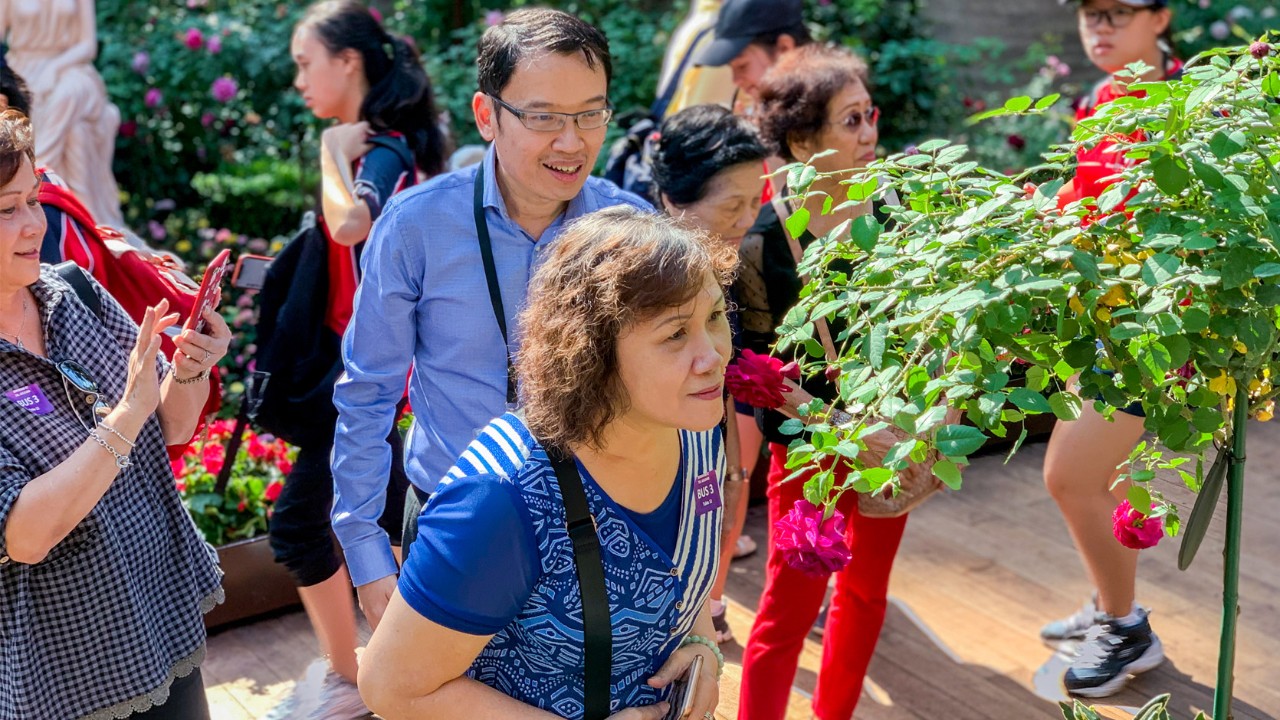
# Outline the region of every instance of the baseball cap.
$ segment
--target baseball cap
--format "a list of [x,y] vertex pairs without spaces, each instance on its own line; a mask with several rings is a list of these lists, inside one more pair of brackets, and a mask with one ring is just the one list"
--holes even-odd
[[695,64],[702,66],[722,66],[732,62],[757,36],[794,29],[803,25],[802,0],[726,0],[720,9],[715,28],[715,40],[703,49],[695,59]]
[[[1122,4],[1137,8],[1161,8],[1167,6],[1167,0],[1116,0]],[[1065,5],[1073,2],[1077,3],[1081,0],[1058,0],[1060,5]]]

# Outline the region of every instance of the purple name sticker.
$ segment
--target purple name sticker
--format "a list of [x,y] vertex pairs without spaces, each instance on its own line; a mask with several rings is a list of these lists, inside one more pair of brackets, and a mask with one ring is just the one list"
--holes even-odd
[[3,393],[7,398],[22,408],[38,416],[42,416],[51,413],[54,408],[37,384],[33,384]]
[[719,509],[722,505],[722,496],[716,471],[710,471],[696,478],[694,485],[695,499],[695,515],[701,515]]

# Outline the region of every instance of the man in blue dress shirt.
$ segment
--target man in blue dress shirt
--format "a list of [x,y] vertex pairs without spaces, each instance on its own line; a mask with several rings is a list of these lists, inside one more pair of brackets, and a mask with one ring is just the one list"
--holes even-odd
[[[333,523],[370,626],[376,627],[396,586],[397,563],[388,538],[377,522],[383,507],[392,451],[386,442],[409,376],[408,392],[415,419],[406,444],[405,468],[420,499],[425,499],[481,429],[513,404],[514,388],[509,387],[508,359],[519,347],[517,320],[531,275],[567,222],[601,208],[625,203],[647,209],[648,203],[591,174],[613,112],[607,99],[612,67],[606,38],[597,29],[566,13],[544,9],[515,11],[481,38],[477,60],[479,88],[472,101],[477,128],[490,145],[481,165],[444,175],[393,197],[374,226],[362,258],[363,279],[355,297],[354,313],[342,345],[345,373],[336,386],[334,399],[339,412],[333,459],[335,490]],[[491,275],[481,249],[487,235],[491,249]]]

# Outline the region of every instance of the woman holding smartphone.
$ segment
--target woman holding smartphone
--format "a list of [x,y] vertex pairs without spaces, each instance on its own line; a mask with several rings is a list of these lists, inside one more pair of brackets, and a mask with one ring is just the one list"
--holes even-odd
[[[402,39],[389,34],[365,6],[350,0],[336,0],[312,5],[296,28],[290,49],[297,68],[295,87],[316,117],[337,121],[323,132],[321,149],[323,222],[328,234],[328,293],[325,326],[340,337],[348,324],[359,279],[359,257],[365,239],[387,200],[395,193],[443,170],[445,150],[431,85],[414,50]],[[332,445],[332,429],[324,440],[302,445],[269,524],[275,558],[290,570],[330,668],[323,683],[315,719],[347,720],[368,714],[356,688],[356,623],[349,576],[332,540],[330,515],[333,499],[333,482],[329,464]],[[394,429],[387,439],[395,455],[382,525],[398,545],[407,480],[403,472],[401,439]]]

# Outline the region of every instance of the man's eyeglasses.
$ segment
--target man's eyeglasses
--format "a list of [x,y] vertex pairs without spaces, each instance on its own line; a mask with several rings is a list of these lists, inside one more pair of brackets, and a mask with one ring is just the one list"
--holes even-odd
[[[85,367],[74,361],[64,360],[57,363],[55,367],[61,375],[67,399],[82,425],[91,432],[97,427],[99,419],[104,417],[110,413],[111,408],[103,399],[98,385]],[[92,424],[86,423],[82,411],[82,406],[89,407]],[[78,403],[73,395],[73,389],[81,396]]]
[[1107,10],[1087,9],[1081,8],[1080,14],[1088,28],[1095,29],[1101,26],[1104,21],[1114,29],[1121,29],[1128,26],[1139,11],[1152,9],[1150,8],[1137,8],[1125,6],[1117,6]]
[[831,124],[841,125],[850,130],[856,132],[860,130],[865,122],[870,127],[876,127],[882,113],[878,107],[873,106],[867,110],[859,112],[855,111],[847,117],[841,120],[833,121]]
[[496,96],[490,95],[493,101],[519,119],[527,129],[538,132],[558,132],[564,129],[569,120],[573,119],[580,130],[592,130],[604,127],[612,120],[613,108],[608,105],[604,108],[584,111],[576,113],[563,113],[544,111],[528,111],[517,108],[505,102]]

